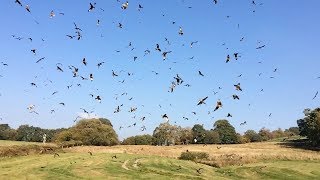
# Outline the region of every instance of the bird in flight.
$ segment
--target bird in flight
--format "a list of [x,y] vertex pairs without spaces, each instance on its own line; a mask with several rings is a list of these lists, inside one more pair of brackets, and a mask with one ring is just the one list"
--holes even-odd
[[160,45],[158,44],[156,44],[156,46],[155,50],[159,51],[160,52],[161,52]]
[[126,10],[127,9],[129,4],[127,0],[126,2],[122,4],[121,9]]
[[239,124],[241,125],[246,125],[248,123],[245,121],[241,123]]
[[317,91],[312,100],[313,100],[317,97],[318,93],[318,91]]
[[204,76],[202,72],[200,71],[198,71],[198,73],[200,76]]
[[179,33],[177,34],[181,35],[185,34],[184,33],[181,26],[180,28],[179,26]]
[[206,104],[205,101],[207,100],[208,96],[207,96],[204,98],[200,99],[198,103],[197,104],[197,105]]
[[86,58],[83,58],[82,62],[86,67],[87,65]]
[[237,84],[233,86],[235,87],[237,91],[242,91],[241,86],[240,88],[240,83]]
[[61,63],[57,63],[56,66],[58,71],[63,72],[63,69],[58,65],[63,65]]
[[25,9],[30,13],[31,13],[29,5],[26,5]]
[[230,60],[230,55],[227,55],[226,62],[227,64]]
[[163,60],[166,60],[167,56],[167,54],[173,52],[171,51],[166,51],[168,52],[163,52],[162,54]]
[[235,94],[231,96],[234,98],[232,99],[235,99],[240,100],[239,96]]
[[100,68],[100,66],[101,66],[106,62],[101,62],[97,64],[98,68]]
[[90,8],[89,6],[88,12],[93,11],[95,8],[96,3],[92,4],[91,2],[90,4]]
[[223,106],[221,101],[219,100],[218,99],[216,106],[214,110],[215,111],[222,107]]
[[53,10],[50,12],[50,18],[56,17],[55,16],[55,14]]
[[19,0],[15,0],[15,4],[16,3],[21,6],[22,6],[22,4]]

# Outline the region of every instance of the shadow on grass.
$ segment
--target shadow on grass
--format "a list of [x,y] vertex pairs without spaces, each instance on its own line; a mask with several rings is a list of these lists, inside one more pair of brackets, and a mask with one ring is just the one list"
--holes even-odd
[[310,150],[320,152],[320,147],[318,146],[319,147],[312,146],[312,144],[307,140],[309,139],[297,139],[293,140],[289,140],[282,142],[280,142],[280,144],[282,147],[291,148],[295,148],[299,149]]

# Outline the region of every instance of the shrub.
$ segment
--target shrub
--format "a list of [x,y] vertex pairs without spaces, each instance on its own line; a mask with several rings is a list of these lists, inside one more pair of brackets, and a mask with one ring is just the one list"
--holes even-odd
[[209,154],[205,152],[193,152],[187,151],[189,152],[182,152],[179,158],[179,159],[184,160],[189,160],[193,161],[200,160],[204,160],[209,158]]

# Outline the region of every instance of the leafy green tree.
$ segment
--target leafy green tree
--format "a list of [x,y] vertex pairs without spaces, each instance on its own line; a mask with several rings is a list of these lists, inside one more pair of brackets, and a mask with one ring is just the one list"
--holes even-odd
[[299,127],[290,127],[290,128],[285,130],[284,132],[289,136],[295,136],[300,134]]
[[193,132],[191,128],[183,128],[179,129],[179,135],[180,139],[179,143],[182,144],[188,144],[193,141]]
[[80,120],[76,125],[68,129],[57,134],[55,138],[57,142],[72,141],[77,142],[81,142],[81,144],[86,145],[104,146],[115,145],[119,144],[118,137],[112,126],[104,120],[96,119],[83,119],[85,120]]
[[206,135],[206,131],[203,126],[204,125],[196,124],[195,124],[192,129],[193,134],[194,138],[196,138],[197,141],[195,143],[193,140],[193,143],[202,144],[204,143],[204,140]]
[[0,140],[15,140],[17,132],[16,134],[16,130],[9,128],[11,127],[7,124],[0,124]]
[[125,145],[152,145],[154,142],[154,137],[150,135],[146,134],[147,135],[140,135],[129,137],[123,140],[122,144]]
[[281,128],[277,128],[279,129],[272,131],[273,137],[273,138],[277,138],[286,137],[286,135],[282,129]]
[[217,131],[211,130],[207,130],[205,133],[204,143],[207,144],[217,144],[221,143],[220,139],[219,134]]
[[181,127],[179,127],[175,125],[171,125],[167,122],[165,123],[161,123],[158,127],[157,126],[153,132],[153,138],[154,136],[156,143],[154,144],[161,145],[167,145],[174,144],[179,141],[180,137],[178,132]]
[[253,130],[248,130],[244,133],[244,137],[250,141],[251,142],[260,142],[262,141],[262,137],[257,133]]
[[272,133],[271,133],[269,129],[266,129],[264,126],[261,130],[260,129],[258,134],[261,136],[262,140],[263,141],[267,141],[274,138]]
[[320,108],[317,108],[313,110],[304,111],[305,115],[305,118],[297,121],[299,127],[300,133],[300,135],[305,136],[307,136],[311,143],[315,146],[319,146],[320,144]]
[[214,124],[214,131],[216,131],[219,135],[221,143],[226,144],[233,144],[238,143],[237,132],[236,134],[235,128],[227,121],[229,120],[217,120]]
[[27,125],[22,125],[18,127],[17,132],[17,141],[37,142],[42,142],[44,133],[42,129],[38,127],[35,127]]

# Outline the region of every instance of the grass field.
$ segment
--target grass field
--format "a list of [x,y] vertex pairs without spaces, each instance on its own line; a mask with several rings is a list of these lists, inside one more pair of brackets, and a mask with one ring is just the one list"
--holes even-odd
[[[44,143],[34,142],[30,142],[18,141],[14,141],[0,140],[0,146],[7,146],[22,145],[41,145]],[[48,145],[55,145],[52,143],[45,143]]]
[[[257,179],[320,179],[320,152],[288,148],[281,146],[277,143],[267,143],[258,143],[238,145],[222,145],[220,149],[217,149],[217,145],[199,146],[201,145],[175,146],[164,147],[150,146],[124,146],[102,147],[82,147],[68,148],[58,153],[60,157],[54,157],[53,154],[49,154],[22,156],[7,158],[0,158],[0,179],[152,179]],[[243,160],[240,165],[229,165],[219,168],[215,168],[204,164],[181,160],[177,159],[181,152],[187,150],[192,151],[201,151],[209,153],[211,159],[216,160],[223,159],[224,156],[232,154],[247,160]],[[118,158],[112,158],[115,154]],[[87,152],[92,152],[92,156]]]

